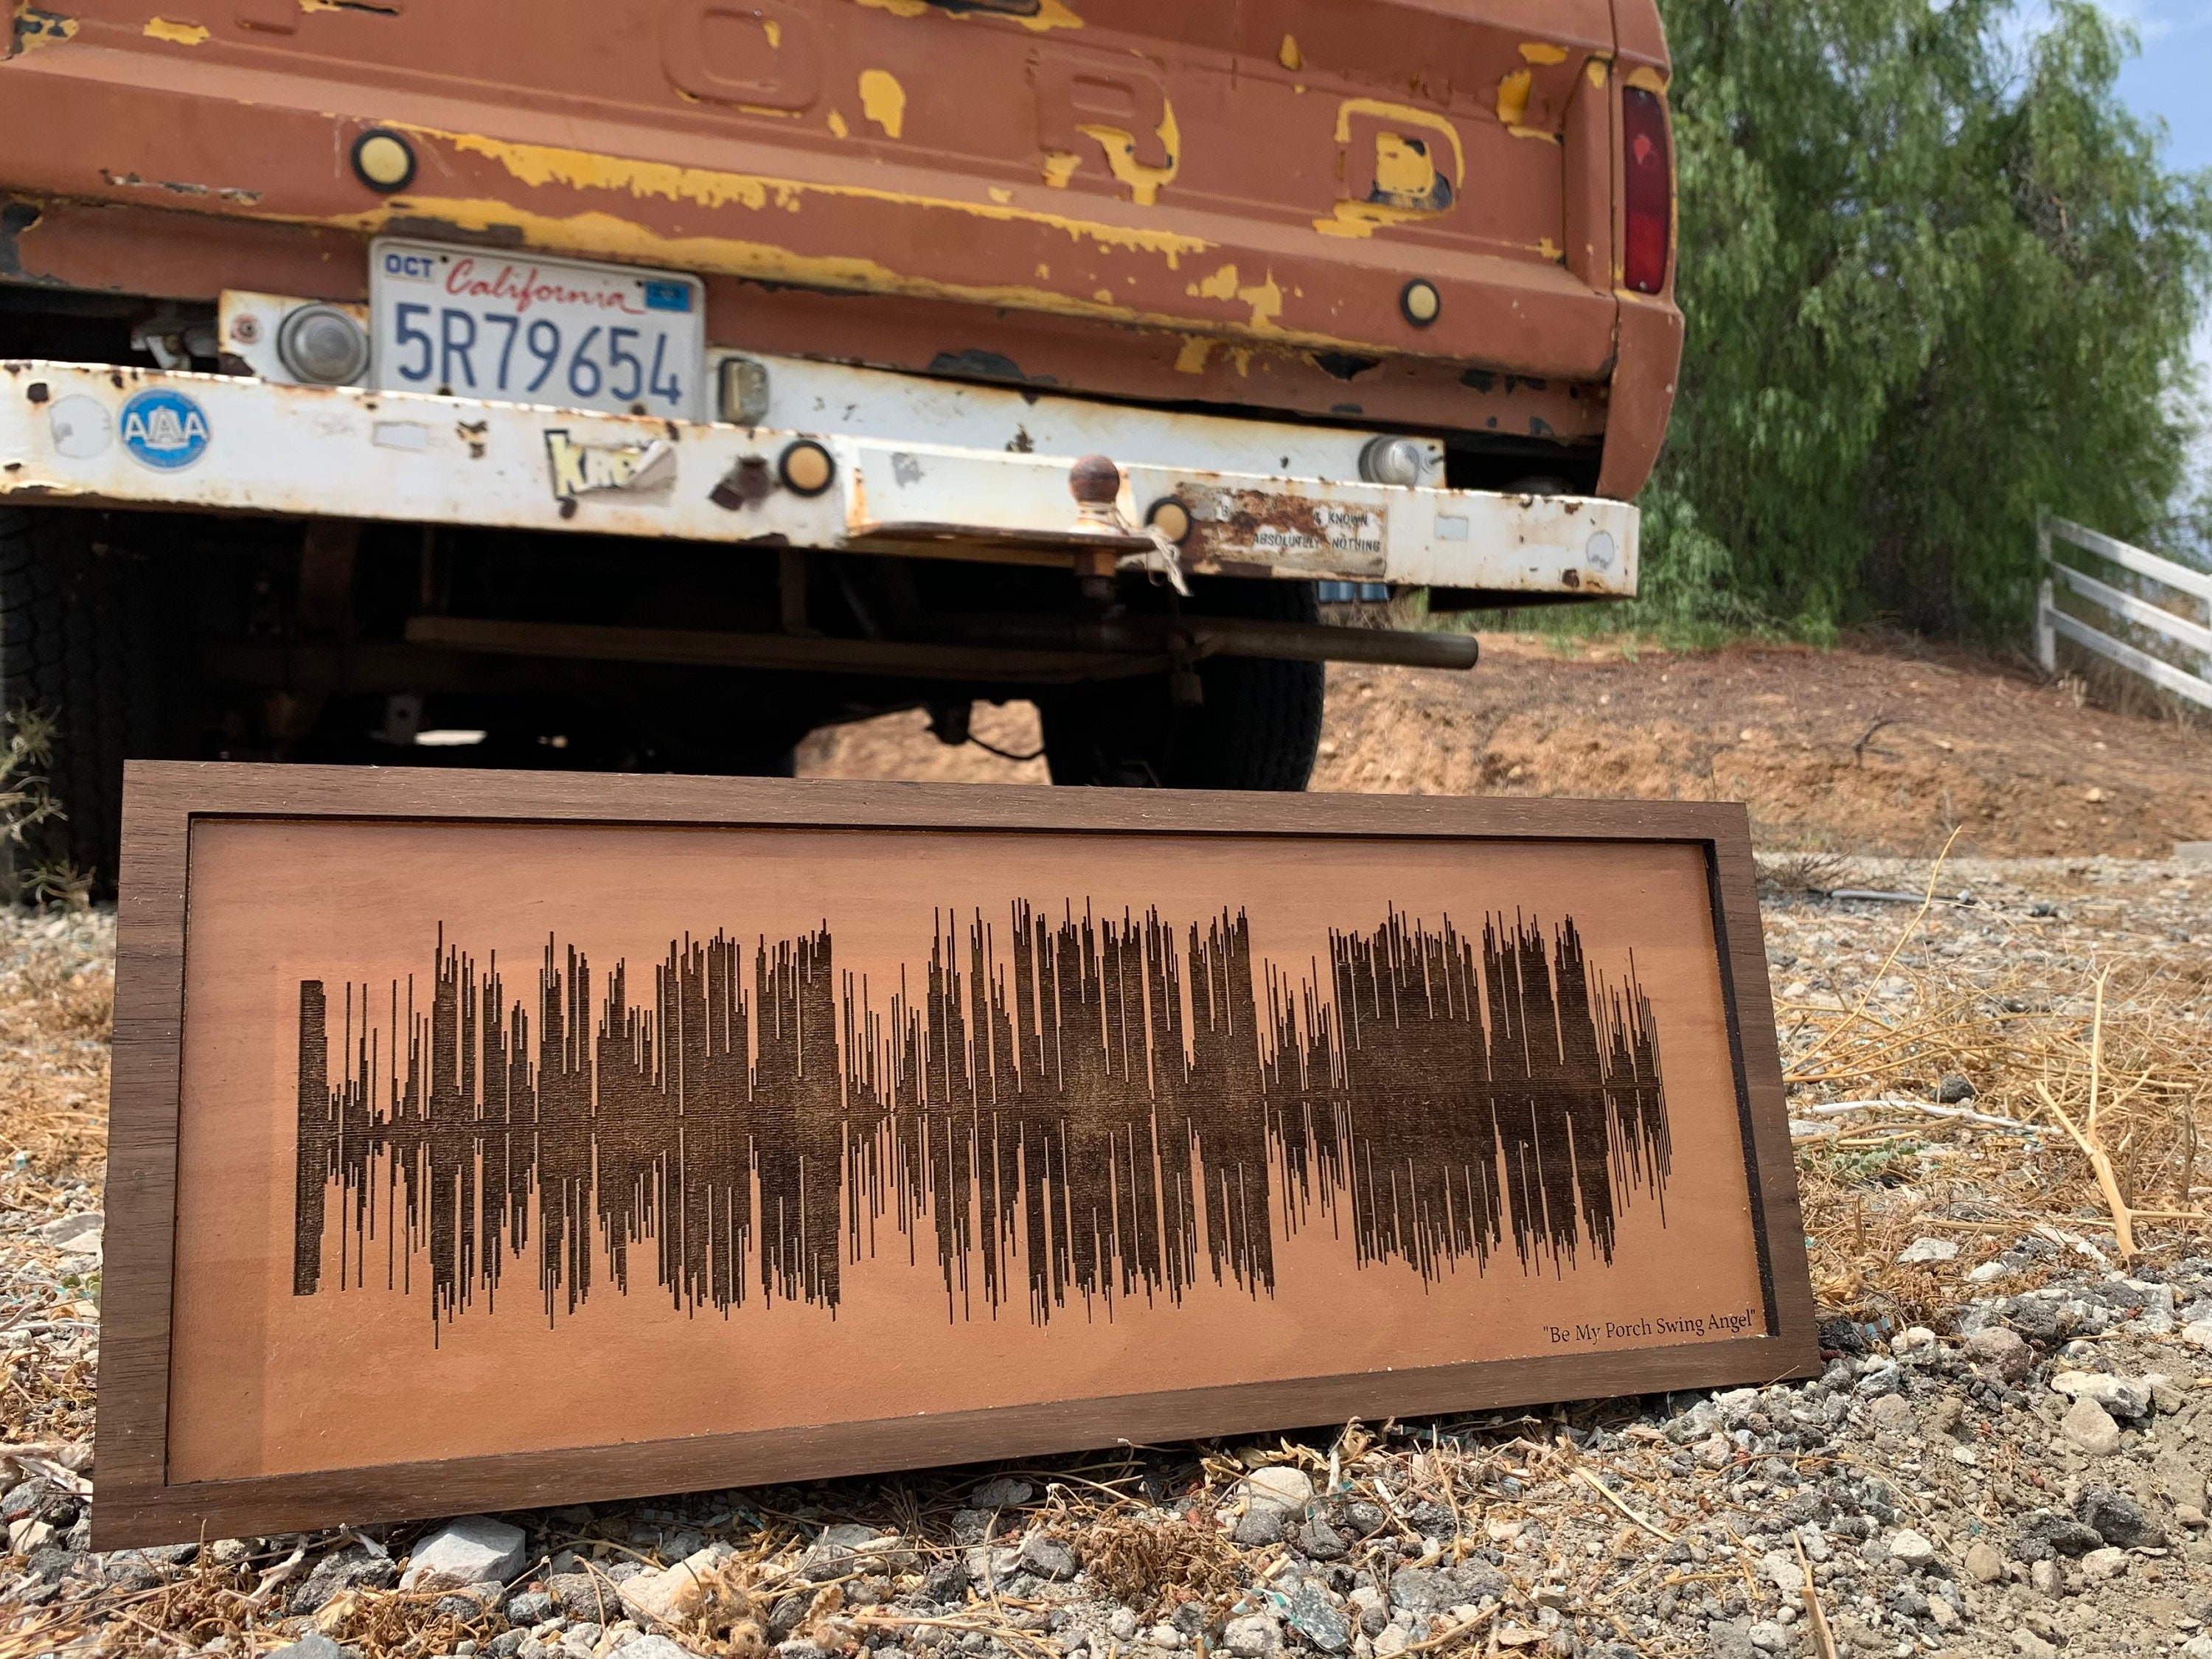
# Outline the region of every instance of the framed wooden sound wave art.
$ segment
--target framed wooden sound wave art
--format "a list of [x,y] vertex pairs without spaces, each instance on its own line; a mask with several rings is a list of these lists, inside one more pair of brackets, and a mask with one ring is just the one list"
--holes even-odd
[[101,1547],[623,1496],[1802,1375],[1818,1364],[1744,811],[1716,805],[1200,794],[145,763],[128,777],[96,1520]]

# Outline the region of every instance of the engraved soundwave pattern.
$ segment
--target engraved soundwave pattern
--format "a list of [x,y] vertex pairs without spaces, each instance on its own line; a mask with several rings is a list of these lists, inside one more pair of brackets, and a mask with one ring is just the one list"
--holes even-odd
[[1153,911],[1114,921],[1066,906],[1055,921],[1017,902],[1003,923],[939,913],[926,963],[887,988],[835,968],[830,928],[746,946],[727,934],[672,942],[646,995],[621,962],[599,984],[584,954],[549,939],[529,1001],[511,995],[495,957],[482,963],[438,937],[426,981],[300,988],[295,1294],[370,1284],[426,1296],[434,1324],[497,1298],[528,1261],[548,1319],[646,1273],[678,1311],[732,1310],[753,1296],[837,1309],[841,1269],[892,1249],[936,1259],[950,1318],[993,1316],[1018,1298],[1038,1325],[1075,1304],[1109,1314],[1123,1299],[1178,1303],[1200,1281],[1272,1295],[1276,1239],[1324,1224],[1366,1264],[1401,1263],[1430,1281],[1510,1247],[1522,1273],[1613,1260],[1619,1212],[1641,1193],[1662,1206],[1672,1158],[1656,1027],[1632,961],[1616,981],[1590,967],[1575,923],[1490,915],[1477,938],[1391,913],[1372,933],[1334,932],[1303,975],[1267,962],[1255,981],[1248,918],[1225,912],[1178,932]]

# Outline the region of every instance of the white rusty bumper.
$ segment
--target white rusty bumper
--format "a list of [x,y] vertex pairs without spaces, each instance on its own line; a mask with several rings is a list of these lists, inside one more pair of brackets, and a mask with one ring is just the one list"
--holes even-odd
[[[246,378],[140,371],[46,362],[0,364],[0,496],[104,505],[489,526],[1077,566],[1152,549],[1140,526],[1162,502],[1179,503],[1191,525],[1180,549],[1184,568],[1200,574],[1313,578],[1592,598],[1633,596],[1637,583],[1638,514],[1613,501],[1346,483],[1205,469],[1202,452],[1184,466],[1124,464],[1118,524],[1081,520],[1068,489],[1069,459],[841,434],[785,432],[388,392],[285,386]],[[817,446],[830,461],[827,486],[811,496],[793,488],[824,470],[785,465],[794,443]]]

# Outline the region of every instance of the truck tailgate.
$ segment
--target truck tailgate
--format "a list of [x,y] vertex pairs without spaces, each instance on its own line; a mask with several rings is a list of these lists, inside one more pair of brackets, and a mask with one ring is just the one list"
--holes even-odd
[[[358,298],[357,237],[385,230],[460,237],[788,285],[1173,331],[1188,374],[1248,373],[1254,360],[1294,356],[1348,379],[1383,359],[1426,359],[1577,381],[1604,379],[1614,354],[1613,19],[1606,0],[82,0],[58,11],[21,10],[0,99],[4,184],[36,196],[125,203],[319,229],[320,295]],[[348,165],[353,142],[373,126],[402,134],[417,159],[405,188],[380,195]],[[715,337],[740,332],[726,305]]]

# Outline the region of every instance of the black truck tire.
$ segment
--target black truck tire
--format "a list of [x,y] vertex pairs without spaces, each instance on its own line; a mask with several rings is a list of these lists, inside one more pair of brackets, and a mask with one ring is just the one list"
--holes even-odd
[[[45,722],[52,735],[46,759],[24,758],[3,787],[50,796],[59,811],[0,841],[0,899],[36,896],[36,887],[87,882],[92,896],[112,896],[119,859],[122,773],[125,757],[160,755],[166,719],[161,666],[165,653],[160,597],[147,577],[149,560],[106,543],[106,515],[82,509],[0,507],[0,714],[12,739],[27,714]],[[11,823],[28,814],[32,802],[6,808]]]
[[[1198,665],[1204,700],[1195,706],[1175,704],[1166,677],[1091,683],[1039,700],[1048,772],[1054,784],[1297,792],[1308,787],[1321,738],[1324,696],[1324,668],[1317,662],[1215,657]],[[1187,610],[1205,615],[1309,623],[1318,621],[1317,592],[1310,582],[1200,580]]]

